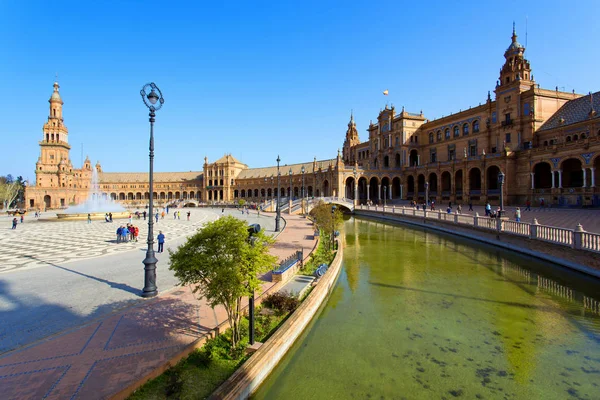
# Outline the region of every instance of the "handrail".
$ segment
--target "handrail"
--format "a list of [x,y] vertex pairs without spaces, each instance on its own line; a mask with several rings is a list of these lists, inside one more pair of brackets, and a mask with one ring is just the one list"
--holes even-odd
[[600,234],[584,231],[580,223],[575,229],[540,225],[535,218],[533,223],[519,222],[510,220],[506,218],[491,218],[486,216],[458,214],[457,212],[449,213],[439,210],[431,211],[402,206],[380,206],[358,205],[355,209],[405,215],[427,219],[434,219],[458,225],[465,225],[480,229],[517,236],[524,237],[534,240],[552,243],[581,250],[600,253]]

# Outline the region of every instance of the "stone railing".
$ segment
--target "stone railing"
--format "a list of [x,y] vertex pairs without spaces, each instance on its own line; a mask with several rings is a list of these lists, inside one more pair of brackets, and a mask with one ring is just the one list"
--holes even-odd
[[541,225],[534,219],[533,223],[517,222],[504,218],[491,218],[486,216],[472,215],[464,215],[456,213],[451,214],[441,211],[418,210],[411,207],[381,206],[373,206],[361,205],[356,207],[357,210],[374,211],[398,215],[422,218],[426,220],[437,220],[452,224],[471,226],[479,229],[493,231],[499,234],[501,233],[518,236],[569,247],[571,248],[600,253],[600,234],[584,231],[582,225],[578,224],[575,229],[571,229]]

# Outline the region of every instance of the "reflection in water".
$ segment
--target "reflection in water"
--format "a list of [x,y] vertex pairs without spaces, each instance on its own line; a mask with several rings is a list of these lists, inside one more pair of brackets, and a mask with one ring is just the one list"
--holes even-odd
[[599,304],[600,282],[536,260],[468,241],[427,231],[362,220],[352,219],[345,224],[346,245],[342,273],[329,301],[275,371],[254,396],[258,399],[321,399],[379,398],[439,399],[443,398],[526,399],[598,399],[600,391],[600,323]]

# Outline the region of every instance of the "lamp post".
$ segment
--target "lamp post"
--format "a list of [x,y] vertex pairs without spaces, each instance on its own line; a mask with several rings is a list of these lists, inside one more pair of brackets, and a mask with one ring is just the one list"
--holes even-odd
[[386,202],[386,198],[387,186],[385,186],[383,187],[384,199],[384,205],[383,203],[384,211],[385,211]]
[[274,191],[274,177],[275,176],[271,175],[271,188],[272,192],[271,201],[275,200],[274,199],[275,194]]
[[290,184],[289,189],[289,201],[292,201],[293,197],[292,188],[292,169],[290,168],[288,173],[289,175]]
[[425,208],[427,208],[429,202],[428,197],[428,193],[429,183],[427,182],[425,182]]
[[504,212],[504,206],[503,191],[503,187],[505,178],[505,174],[500,171],[498,175],[498,182],[500,190],[500,208],[501,212],[500,213],[500,218]]
[[305,198],[305,179],[304,181],[305,168],[303,165],[301,169],[302,177],[301,197],[301,200],[303,204],[303,212],[304,216],[306,216],[306,212],[307,204],[304,204]]
[[280,230],[280,175],[281,177],[280,168],[280,161],[281,161],[279,156],[278,154],[277,163],[277,198],[276,211],[275,228],[275,232],[279,232]]
[[153,239],[153,173],[154,145],[154,139],[153,130],[155,119],[155,112],[159,110],[164,103],[164,99],[160,90],[154,83],[148,83],[142,89],[140,93],[144,103],[149,109],[150,132],[149,147],[149,190],[150,194],[149,199],[150,218],[148,220],[148,238],[147,243],[148,245],[145,259],[143,260],[144,268],[144,286],[141,297],[152,297],[157,295],[156,276],[156,265],[157,261],[153,247],[154,240]]

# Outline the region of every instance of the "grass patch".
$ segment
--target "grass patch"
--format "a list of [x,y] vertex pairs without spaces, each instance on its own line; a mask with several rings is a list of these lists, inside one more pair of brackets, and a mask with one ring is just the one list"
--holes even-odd
[[[236,371],[237,369],[248,357],[245,353],[245,349],[248,345],[249,323],[247,318],[243,318],[241,329],[243,338],[237,348],[233,349],[230,344],[231,332],[230,328],[221,335],[209,340],[199,349],[194,350],[187,358],[183,359],[176,365],[171,367],[160,376],[148,382],[133,393],[128,399],[133,400],[152,400],[175,399],[179,400],[196,399],[205,399]],[[290,313],[261,312],[262,307],[257,307],[255,319],[255,336],[257,341],[264,342],[285,320]]]
[[320,237],[320,240],[317,248],[311,255],[308,261],[304,264],[303,268],[299,272],[299,274],[313,276],[317,267],[324,263],[329,266],[333,260],[335,253],[328,249],[328,243],[330,242],[330,238],[326,235]]

